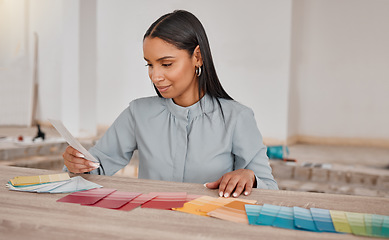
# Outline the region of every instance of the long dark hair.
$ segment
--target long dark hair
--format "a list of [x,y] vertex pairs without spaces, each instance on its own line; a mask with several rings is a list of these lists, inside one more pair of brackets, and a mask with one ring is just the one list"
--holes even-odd
[[[183,10],[177,10],[162,16],[152,24],[146,32],[143,39],[147,37],[153,38],[157,37],[177,47],[178,49],[185,50],[192,56],[196,47],[199,46],[203,62],[202,72],[198,79],[199,95],[200,97],[202,92],[216,99],[220,108],[222,107],[218,98],[233,100],[226,92],[223,88],[220,82],[215,69],[207,36],[201,22],[190,12]],[[154,87],[159,97],[162,97],[158,90]],[[224,118],[223,110],[222,113]]]

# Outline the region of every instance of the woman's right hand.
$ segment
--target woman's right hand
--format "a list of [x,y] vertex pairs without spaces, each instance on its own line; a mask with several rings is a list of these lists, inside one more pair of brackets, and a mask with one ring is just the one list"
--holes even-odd
[[99,164],[85,159],[85,156],[81,153],[72,147],[68,146],[63,154],[64,162],[65,165],[71,173],[82,173],[89,172],[99,167]]

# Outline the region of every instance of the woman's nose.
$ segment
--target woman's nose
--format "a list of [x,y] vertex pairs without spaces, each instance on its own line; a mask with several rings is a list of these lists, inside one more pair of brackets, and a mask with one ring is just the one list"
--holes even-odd
[[149,75],[150,73],[150,79],[153,81],[151,82],[156,82],[164,80],[163,73],[159,69],[153,68],[154,69],[150,69]]

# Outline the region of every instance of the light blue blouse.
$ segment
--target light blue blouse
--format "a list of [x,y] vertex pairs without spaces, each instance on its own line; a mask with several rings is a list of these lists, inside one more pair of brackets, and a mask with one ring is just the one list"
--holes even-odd
[[237,169],[252,169],[257,177],[257,187],[267,189],[279,189],[273,177],[266,153],[266,148],[262,142],[262,137],[257,127],[252,110],[233,100],[219,99],[222,107],[223,114],[216,100],[206,94],[200,101],[189,107],[182,107],[174,103],[172,99],[161,98],[157,96],[138,99],[131,102],[129,106],[122,112],[105,134],[89,152],[102,163],[99,168],[90,173],[112,175],[129,163],[134,150],[139,149],[139,178],[170,181],[202,183],[217,181],[224,174]]

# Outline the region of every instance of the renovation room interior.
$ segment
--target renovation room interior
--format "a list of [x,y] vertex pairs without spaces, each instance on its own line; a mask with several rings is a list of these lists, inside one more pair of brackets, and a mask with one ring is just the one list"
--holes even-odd
[[[248,1],[200,0],[195,2],[171,0],[162,1],[46,0],[0,0],[0,165],[62,170],[63,164],[62,154],[67,144],[48,122],[49,118],[61,120],[68,129],[87,148],[91,147],[103,134],[129,102],[137,98],[156,95],[148,76],[142,50],[142,37],[151,22],[163,14],[176,9],[185,9],[194,13],[202,22],[207,32],[217,72],[226,91],[236,100],[252,108],[266,146],[287,146],[290,154],[284,156],[297,161],[270,160],[275,179],[283,190],[389,197],[389,0],[330,0]],[[115,175],[137,177],[138,162],[136,153],[129,165]],[[46,140],[31,141],[37,134],[36,123],[41,124]]]

